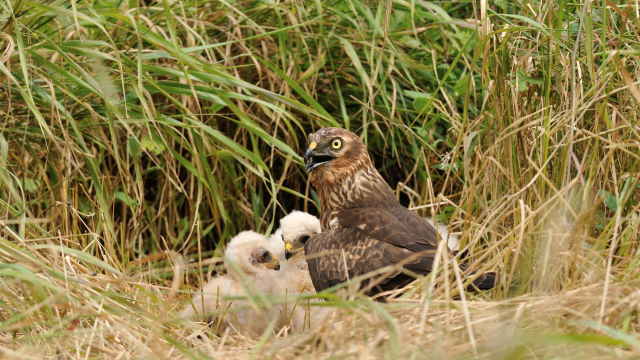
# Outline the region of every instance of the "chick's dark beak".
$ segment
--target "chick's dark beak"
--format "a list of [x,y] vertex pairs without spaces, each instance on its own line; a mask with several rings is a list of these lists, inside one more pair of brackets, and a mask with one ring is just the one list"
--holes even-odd
[[279,271],[280,269],[280,263],[279,261],[274,255],[267,251],[265,251],[261,256],[259,261],[266,267],[269,269]]
[[280,262],[274,257],[272,258],[274,259],[266,263],[265,264],[266,267],[272,270],[279,271],[280,269]]
[[292,252],[292,247],[293,247],[291,242],[286,242],[285,245],[285,256],[286,260],[289,260],[294,254],[293,250]]

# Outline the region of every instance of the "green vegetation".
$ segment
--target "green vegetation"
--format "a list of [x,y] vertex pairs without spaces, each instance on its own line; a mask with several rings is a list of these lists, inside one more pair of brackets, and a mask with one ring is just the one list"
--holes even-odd
[[[0,356],[7,359],[170,358],[310,358],[371,356],[383,358],[607,358],[640,356],[639,326],[640,124],[638,120],[640,57],[640,15],[637,1],[530,2],[368,1],[143,1],[39,1],[8,0],[0,2],[0,344]],[[425,216],[435,214],[462,238],[477,269],[500,271],[500,285],[492,292],[454,297],[460,285],[446,277],[436,289],[428,278],[392,304],[379,304],[353,296],[332,299],[340,321],[302,334],[268,333],[256,340],[229,333],[222,339],[206,334],[206,328],[173,320],[187,292],[213,273],[221,245],[243,229],[271,233],[282,215],[296,209],[317,213],[317,198],[301,165],[307,134],[321,126],[344,126],[362,135],[376,165],[403,202]]]

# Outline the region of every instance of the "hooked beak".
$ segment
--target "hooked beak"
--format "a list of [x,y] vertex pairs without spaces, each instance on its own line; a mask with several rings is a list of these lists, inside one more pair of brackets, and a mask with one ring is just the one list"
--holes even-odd
[[292,255],[293,257],[293,252],[291,251],[293,246],[291,242],[286,242],[285,245],[285,257],[287,260],[291,258]]
[[273,255],[273,260],[265,263],[264,264],[267,268],[272,270],[279,271],[280,269],[280,263],[278,259],[274,256]]
[[285,258],[288,260],[297,253],[302,250],[303,250],[304,247],[301,247],[297,249],[293,249],[293,244],[290,242],[286,242],[285,245]]
[[307,173],[309,173],[317,167],[334,159],[333,156],[314,152],[310,146],[304,154],[305,166]]

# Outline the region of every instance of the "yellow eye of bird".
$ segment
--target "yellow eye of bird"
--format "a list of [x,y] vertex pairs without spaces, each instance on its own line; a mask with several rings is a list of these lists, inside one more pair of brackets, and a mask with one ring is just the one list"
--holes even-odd
[[339,149],[341,146],[341,141],[338,139],[334,139],[332,143],[332,147],[335,149]]

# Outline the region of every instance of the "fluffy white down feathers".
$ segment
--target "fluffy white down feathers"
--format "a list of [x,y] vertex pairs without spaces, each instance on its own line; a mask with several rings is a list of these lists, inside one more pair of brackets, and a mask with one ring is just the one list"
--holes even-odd
[[[306,235],[313,235],[320,232],[320,222],[315,216],[299,211],[294,211],[280,220],[280,227],[268,240],[262,235],[249,230],[239,234],[230,241],[225,251],[225,263],[228,273],[213,279],[202,288],[194,293],[192,301],[200,317],[198,318],[192,305],[189,302],[180,315],[193,320],[206,320],[218,334],[223,334],[226,328],[231,327],[242,333],[255,336],[260,335],[272,324],[276,332],[286,324],[295,332],[320,325],[319,316],[319,308],[295,305],[301,293],[315,293],[303,252],[297,254],[287,261],[285,259],[285,240],[291,240]],[[231,297],[244,297],[258,293],[265,295],[278,305],[272,306],[263,304],[261,312],[256,310],[256,304],[245,300],[227,300]],[[268,253],[274,255],[278,262],[279,271],[274,270],[273,260],[270,264],[265,264],[263,258]]]
[[440,235],[441,239],[447,242],[448,248],[451,251],[459,251],[460,239],[455,235],[449,233],[447,226],[443,225],[432,218],[425,218],[431,225],[435,227]]
[[[282,240],[282,230],[283,229],[279,228],[268,238],[268,242],[274,252],[275,256],[280,260],[285,259],[285,250],[284,243]],[[287,265],[283,263],[281,266],[281,270],[285,269]]]
[[[225,263],[228,273],[215,278],[194,294],[193,303],[195,309],[189,303],[182,312],[181,316],[194,320],[201,320],[196,317],[196,310],[202,319],[211,324],[217,334],[222,333],[227,327],[231,326],[240,332],[258,336],[263,333],[270,323],[279,325],[279,314],[275,314],[265,306],[244,300],[228,300],[229,297],[245,297],[258,294],[278,294],[284,291],[276,275],[277,271],[270,268],[263,258],[273,256],[267,239],[263,235],[250,231],[246,231],[239,234],[230,241],[225,252]],[[261,306],[263,311],[257,311]]]
[[[308,267],[303,250],[285,261],[285,242],[294,240],[303,236],[311,236],[321,232],[321,226],[318,218],[305,212],[293,211],[280,220],[280,228],[269,238],[269,242],[272,248],[281,260],[281,268],[279,276],[282,280],[286,289],[287,297],[287,303],[294,304],[298,301],[299,294],[316,294],[308,269]],[[291,325],[294,330],[301,330],[315,327],[321,323],[322,316],[329,314],[325,309],[314,307],[298,306],[291,316]]]
[[[272,247],[281,261],[285,260],[285,242],[291,242],[303,236],[311,236],[321,232],[321,225],[318,218],[305,212],[293,211],[291,213],[280,220],[280,228],[269,238],[269,242]],[[286,285],[289,291],[297,294],[304,293],[316,293],[309,273],[307,263],[305,259],[304,251],[300,251],[285,262],[282,262],[282,278],[286,279]]]

